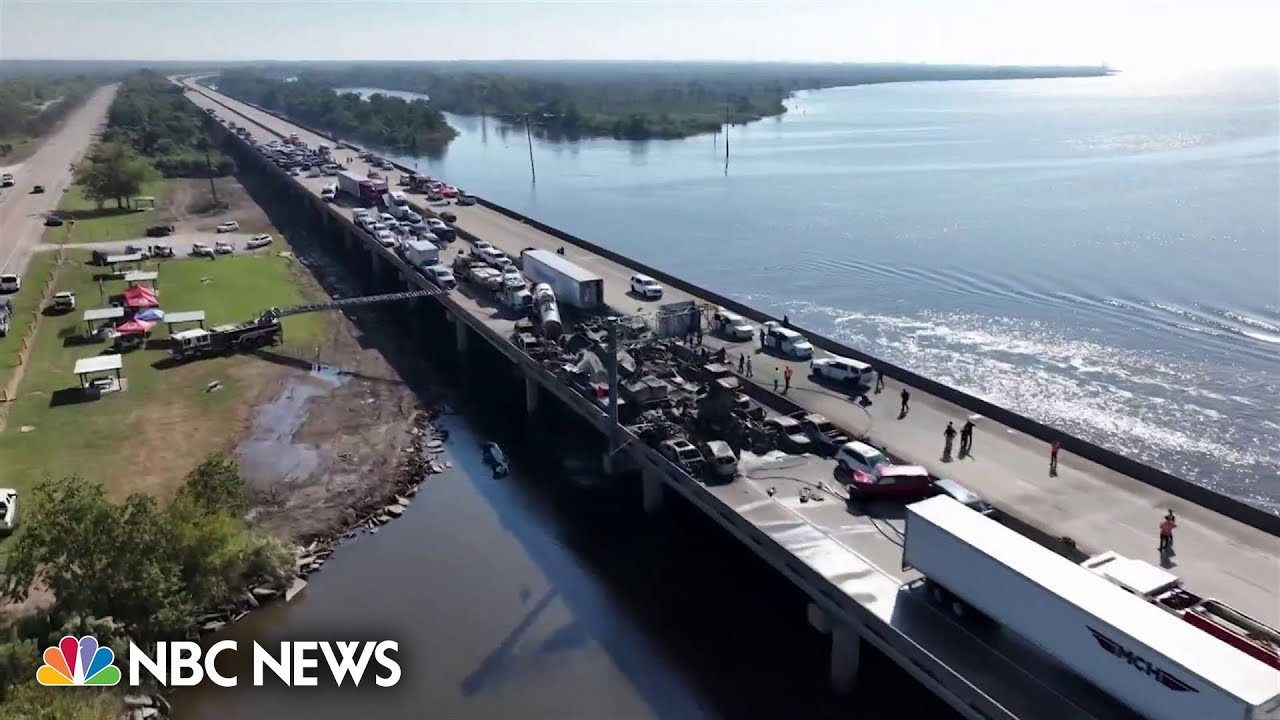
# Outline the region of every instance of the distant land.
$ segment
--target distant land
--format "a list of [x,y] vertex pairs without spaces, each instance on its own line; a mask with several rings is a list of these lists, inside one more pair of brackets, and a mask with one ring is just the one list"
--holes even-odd
[[[1107,66],[1014,66],[877,63],[872,64],[601,61],[247,62],[4,60],[0,62],[0,79],[27,76],[101,78],[103,82],[144,67],[167,74],[222,70],[221,88],[233,96],[291,115],[329,131],[390,150],[411,151],[440,147],[456,134],[438,113],[487,116],[509,123],[529,123],[539,135],[553,139],[608,137],[625,140],[670,139],[720,131],[727,124],[743,124],[787,112],[783,102],[797,91],[890,82],[1020,79],[1105,76],[1116,72]],[[377,109],[338,97],[333,88],[361,87],[428,94],[429,104],[408,103],[397,98],[376,98]]]
[[[507,61],[395,63],[353,62],[265,63],[250,69],[225,68],[237,78],[231,87],[219,80],[220,87],[232,95],[252,84],[256,94],[239,98],[288,112],[287,108],[272,103],[287,91],[282,88],[270,88],[267,79],[295,79],[312,87],[344,88],[361,87],[428,94],[431,106],[443,112],[494,117],[507,123],[523,123],[527,117],[541,135],[554,139],[605,137],[628,140],[670,139],[720,131],[724,124],[742,124],[785,113],[784,101],[797,91],[890,82],[1020,79],[1105,76],[1115,72],[1106,66],[987,66],[979,65],[666,62]],[[244,76],[259,75],[251,84]]]

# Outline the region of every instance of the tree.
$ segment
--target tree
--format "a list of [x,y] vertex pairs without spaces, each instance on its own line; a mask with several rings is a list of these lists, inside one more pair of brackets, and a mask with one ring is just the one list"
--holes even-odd
[[124,208],[128,199],[138,194],[145,184],[158,178],[159,174],[153,165],[125,143],[108,142],[98,145],[89,159],[78,166],[75,181],[83,186],[86,196],[98,203],[100,207],[108,199],[115,199],[119,208]]
[[[70,614],[86,615],[111,593],[113,555],[121,551],[115,509],[106,497],[101,485],[74,476],[57,480],[45,480],[36,485],[31,495],[25,530],[19,537],[9,560],[4,581],[4,596],[15,601],[23,600],[32,586],[38,584],[52,591],[60,608]],[[134,548],[127,548],[127,553],[139,552]]]
[[187,475],[186,480],[178,494],[179,501],[189,501],[202,512],[237,517],[243,514],[246,508],[247,485],[234,461],[218,451],[207,457]]

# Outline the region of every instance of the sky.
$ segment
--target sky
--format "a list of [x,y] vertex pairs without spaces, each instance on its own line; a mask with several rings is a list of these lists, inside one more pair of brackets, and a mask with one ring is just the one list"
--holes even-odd
[[1280,64],[1280,0],[710,0],[486,1],[458,2],[355,0],[0,0],[0,59],[281,60],[623,59],[1051,64],[1106,64],[1126,70],[1157,67],[1213,67]]

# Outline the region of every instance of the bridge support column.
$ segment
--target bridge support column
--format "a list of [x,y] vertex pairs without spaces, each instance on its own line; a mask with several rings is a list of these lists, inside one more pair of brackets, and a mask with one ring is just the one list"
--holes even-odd
[[831,636],[832,645],[831,653],[830,677],[832,689],[839,693],[849,693],[856,687],[860,658],[862,639],[855,629],[847,626],[840,626],[833,629]]
[[525,375],[525,388],[526,410],[529,415],[533,415],[537,410],[540,389],[537,382],[532,376]]
[[844,693],[852,691],[855,687],[859,668],[862,641],[858,628],[832,616],[816,604],[810,603],[807,608],[808,620],[810,625],[820,632],[831,637],[830,680],[832,689],[837,692]]
[[642,504],[644,511],[648,514],[655,514],[661,509],[664,499],[664,491],[663,482],[657,471],[647,468],[642,471],[641,481],[642,485]]
[[464,320],[459,317],[454,317],[456,346],[459,354],[465,354],[468,343],[468,327]]

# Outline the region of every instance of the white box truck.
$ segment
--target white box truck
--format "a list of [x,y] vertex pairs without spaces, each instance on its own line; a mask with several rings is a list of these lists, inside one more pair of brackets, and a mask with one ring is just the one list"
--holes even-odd
[[603,279],[571,262],[558,254],[547,250],[525,250],[521,255],[523,273],[532,285],[543,284],[549,285],[559,303],[581,310],[596,310],[604,305]]
[[418,240],[412,240],[402,244],[403,252],[405,260],[416,268],[422,269],[439,264],[439,249],[431,243]]
[[924,574],[932,596],[950,608],[973,609],[1026,641],[1144,717],[1154,720],[1275,720],[1280,717],[1280,672],[1121,588],[1111,582],[945,495],[907,506],[904,563]]

